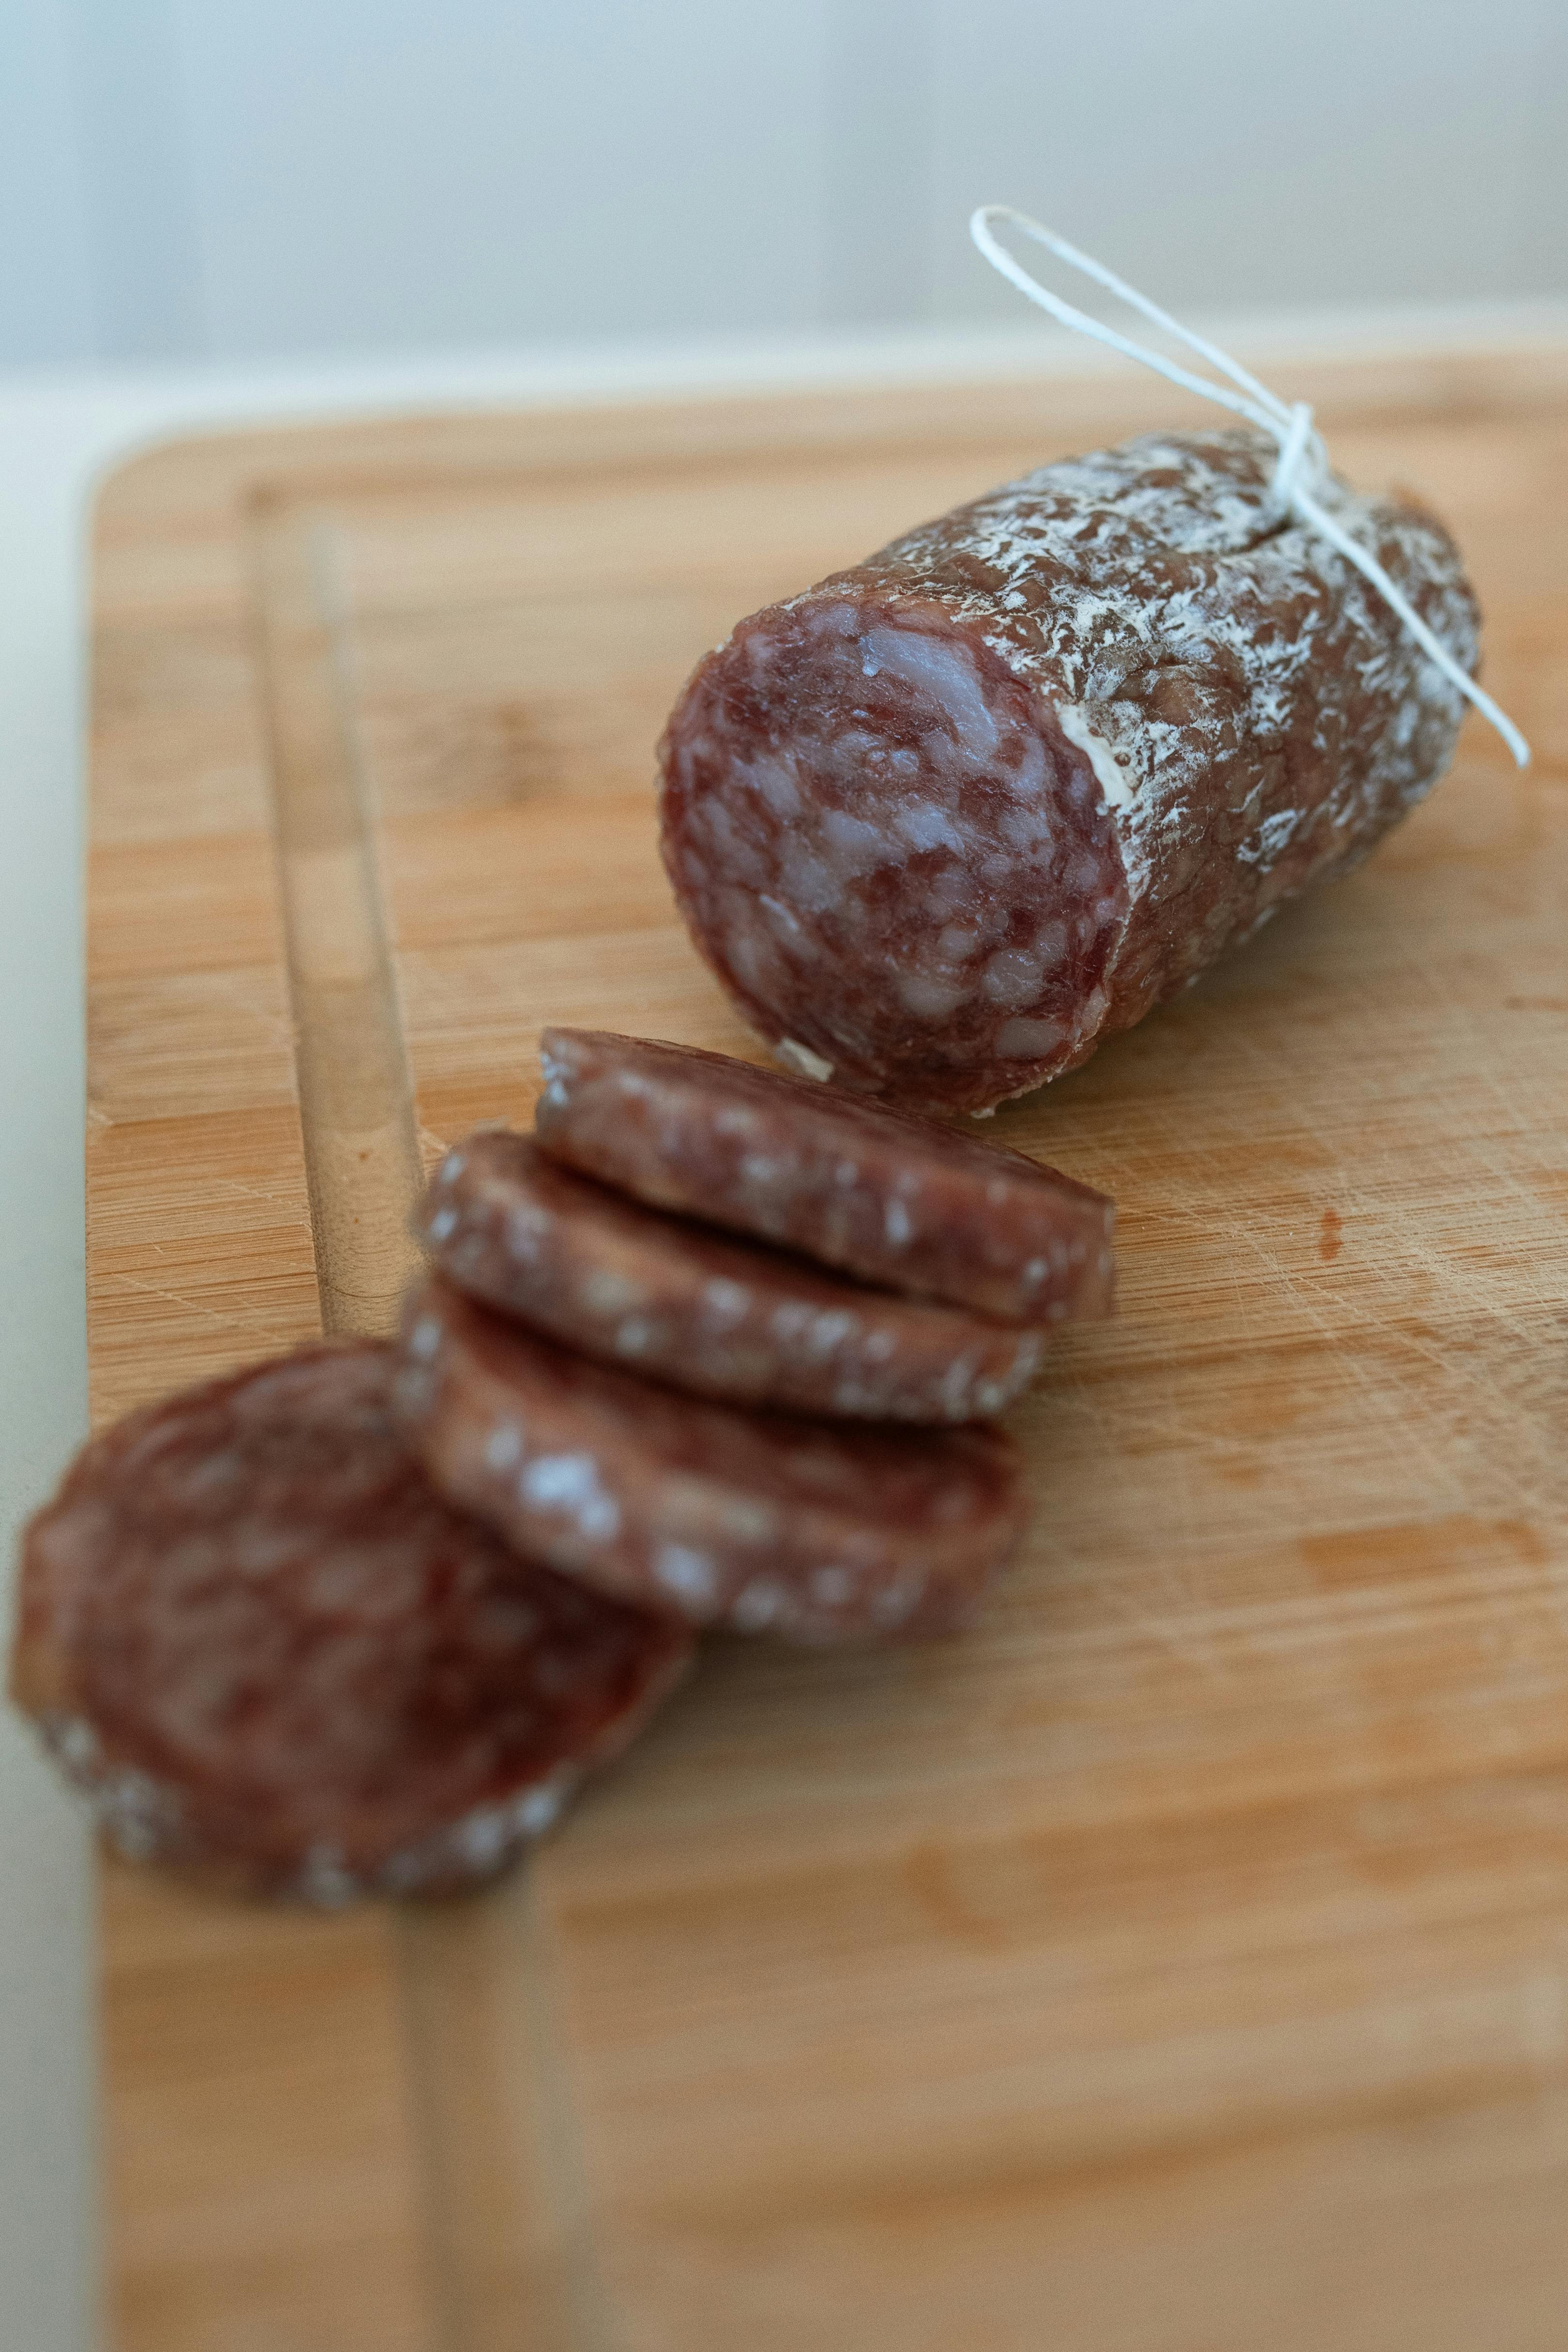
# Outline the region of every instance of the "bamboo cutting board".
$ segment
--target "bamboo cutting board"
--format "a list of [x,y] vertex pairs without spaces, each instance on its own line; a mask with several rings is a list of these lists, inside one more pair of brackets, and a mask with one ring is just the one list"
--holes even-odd
[[[1451,782],[1354,877],[1281,919],[1203,985],[994,1129],[1120,1199],[1121,1318],[1064,1336],[1021,1423],[1037,1496],[1027,1555],[973,1635],[924,1650],[840,1658],[717,1643],[669,1712],[525,1871],[467,1905],[319,1918],[226,1904],[108,1866],[102,1905],[112,2264],[120,2352],[1559,2352],[1568,2338],[1568,352],[1319,370],[1305,381],[1346,471],[1416,487],[1459,530],[1488,614],[1488,680],[1538,747],[1528,777],[1472,722]],[[1121,377],[372,425],[186,442],[144,455],[109,482],[97,510],[90,903],[89,1311],[97,1415],[329,1328],[384,1328],[412,1262],[404,1223],[423,1162],[475,1121],[529,1116],[540,1024],[584,1022],[756,1054],[677,926],[654,850],[651,747],[684,672],[736,616],[1032,463],[1183,415],[1181,400]]]

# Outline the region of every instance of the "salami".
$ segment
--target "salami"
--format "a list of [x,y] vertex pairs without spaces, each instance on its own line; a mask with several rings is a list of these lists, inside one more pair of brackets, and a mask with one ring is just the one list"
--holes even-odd
[[437,1484],[456,1505],[487,1518],[518,1549],[609,1594],[674,1612],[690,1622],[818,1643],[944,1632],[963,1623],[1021,1533],[1024,1501],[1016,1448],[994,1430],[894,1432],[752,1412],[688,1398],[574,1354],[479,1306],[437,1276],[413,1296],[404,1327],[404,1367],[395,1392],[410,1438]]
[[826,1274],[793,1254],[731,1240],[706,1227],[649,1209],[550,1160],[528,1137],[494,1130],[476,1133],[449,1153],[436,1172],[416,1223],[437,1265],[459,1286],[569,1346],[699,1394],[840,1417],[933,1423],[994,1418],[1022,1391],[1040,1362],[1043,1336],[930,1301],[903,1298]]
[[[1247,429],[1162,436],[1043,468],[910,532],[855,568],[747,619],[698,667],[672,714],[662,747],[662,839],[670,880],[695,941],[750,1021],[795,1068],[927,1108],[983,1111],[1083,1061],[1101,1039],[1133,1024],[1308,885],[1345,871],[1437,781],[1449,761],[1464,704],[1375,590],[1316,531],[1278,517],[1268,497],[1279,449]],[[1360,496],[1331,478],[1320,499],[1381,563],[1457,661],[1474,671],[1479,615],[1456,549],[1439,523],[1409,503]]]
[[1013,1152],[833,1088],[694,1049],[593,1032],[549,1028],[541,1042],[546,1084],[536,1110],[536,1132],[546,1151],[657,1206],[687,1213],[758,1236],[892,1289],[944,1298],[1005,1320],[1039,1324],[1108,1314],[1112,1301],[1114,1206],[1104,1195]]
[[398,1441],[390,1410],[393,1351],[369,1341],[307,1349],[138,1412],[88,1445],[25,1536],[13,1691],[69,1776],[91,1793],[109,1837],[125,1854],[197,1868],[237,1885],[334,1904],[359,1892],[435,1893],[488,1874],[554,1819],[575,1780],[626,1741],[688,1663],[689,1639],[670,1620],[621,1605],[514,1557],[489,1528],[443,1501]]

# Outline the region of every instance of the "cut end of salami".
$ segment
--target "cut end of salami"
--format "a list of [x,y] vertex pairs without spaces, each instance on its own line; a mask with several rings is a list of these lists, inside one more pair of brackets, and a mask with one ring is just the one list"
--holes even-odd
[[[1253,930],[1279,901],[1351,865],[1438,779],[1452,752],[1462,701],[1376,591],[1315,530],[1279,518],[1270,495],[1278,449],[1260,433],[1158,435],[1036,472],[913,530],[855,568],[745,620],[699,666],[671,716],[662,747],[662,848],[674,891],[697,945],[753,1025],[791,1067],[925,1108],[983,1111],[1074,1066]],[[1478,615],[1456,548],[1432,516],[1331,482],[1321,499],[1382,564],[1461,665],[1475,667]]]
[[950,1307],[869,1288],[818,1268],[799,1256],[648,1208],[552,1160],[526,1136],[484,1129],[456,1147],[437,1170],[416,1224],[438,1266],[460,1287],[572,1348],[703,1396],[847,1418],[940,1423],[996,1418],[1027,1385],[1042,1358],[1043,1336]]
[[669,1619],[624,1606],[516,1558],[488,1527],[442,1500],[398,1440],[390,1407],[393,1351],[372,1341],[310,1348],[142,1410],[89,1444],[25,1535],[12,1690],[69,1777],[90,1794],[109,1839],[127,1856],[181,1865],[237,1886],[333,1905],[363,1893],[435,1895],[487,1877],[554,1820],[583,1773],[618,1751],[685,1669],[691,1644]]
[[1113,1300],[1112,1203],[1103,1195],[1008,1150],[827,1087],[695,1049],[595,1032],[551,1028],[541,1040],[546,1084],[536,1110],[536,1133],[546,1152],[646,1202],[754,1235],[891,1289],[943,1299],[1007,1321],[1042,1325],[1109,1314]]
[[784,1061],[804,1068],[806,1053],[838,1083],[938,1108],[984,1108],[1082,1059],[1106,1011],[1106,971],[1127,919],[1128,892],[1116,834],[1089,761],[1037,698],[982,641],[961,635],[942,607],[870,590],[850,596],[831,586],[742,623],[690,685],[665,739],[663,839],[668,871],[689,923],[724,984]]
[[822,1643],[946,1633],[966,1622],[1021,1534],[1026,1501],[1016,1448],[995,1431],[901,1432],[859,1428],[742,1411],[680,1396],[572,1353],[479,1307],[437,1276],[414,1295],[405,1316],[396,1402],[407,1433],[437,1486],[459,1507],[486,1518],[521,1550],[610,1595],[674,1612],[690,1623]]

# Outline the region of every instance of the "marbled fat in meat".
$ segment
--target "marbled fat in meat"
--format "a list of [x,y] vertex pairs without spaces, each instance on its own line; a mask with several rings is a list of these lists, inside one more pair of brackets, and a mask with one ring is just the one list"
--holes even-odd
[[842,1091],[694,1048],[600,1032],[550,1027],[540,1043],[546,1084],[536,1108],[536,1137],[549,1153],[656,1206],[683,1212],[788,1247],[888,1287],[948,1299],[1005,1320],[1042,1324],[1108,1315],[1112,1303],[1114,1203],[1094,1189],[978,1138]]
[[1026,1504],[1017,1449],[992,1429],[892,1430],[754,1412],[681,1395],[571,1352],[480,1306],[437,1276],[414,1295],[407,1307],[396,1399],[406,1433],[437,1484],[457,1506],[488,1519],[511,1544],[599,1591],[706,1625],[814,1643],[945,1633],[966,1622],[1021,1536]]
[[912,1299],[848,1281],[801,1258],[643,1205],[549,1159],[529,1137],[490,1129],[468,1137],[437,1168],[416,1224],[437,1267],[462,1289],[571,1347],[696,1394],[834,1417],[937,1423],[995,1418],[1019,1395],[1041,1362],[1044,1336],[927,1299]]
[[483,1522],[445,1503],[397,1438],[388,1401],[395,1359],[384,1343],[359,1341],[306,1349],[136,1412],[90,1443],[24,1536],[12,1691],[70,1779],[89,1792],[109,1837],[128,1858],[168,1863],[240,1887],[333,1905],[360,1893],[434,1894],[486,1878],[555,1820],[580,1778],[627,1741],[689,1663],[690,1642],[668,1619],[623,1606],[516,1557]]

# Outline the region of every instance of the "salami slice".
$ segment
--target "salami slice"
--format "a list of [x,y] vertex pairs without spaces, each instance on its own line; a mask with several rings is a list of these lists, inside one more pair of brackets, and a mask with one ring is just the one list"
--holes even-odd
[[730,1239],[710,1228],[650,1209],[550,1160],[530,1138],[490,1129],[468,1138],[438,1167],[416,1222],[437,1265],[459,1286],[572,1347],[701,1395],[848,1418],[937,1423],[994,1418],[1019,1393],[1039,1365],[1043,1337],[931,1301],[909,1299],[827,1275],[795,1255]]
[[991,1429],[896,1432],[756,1413],[688,1398],[574,1354],[478,1305],[437,1276],[415,1294],[406,1314],[397,1400],[409,1436],[436,1482],[456,1505],[487,1518],[521,1550],[610,1594],[672,1611],[692,1622],[818,1642],[945,1632],[963,1623],[1020,1535],[1025,1504],[1016,1448]]
[[436,1893],[488,1874],[554,1819],[575,1780],[624,1745],[688,1663],[689,1639],[668,1619],[624,1606],[514,1557],[489,1528],[442,1500],[398,1440],[388,1403],[395,1359],[385,1345],[358,1342],[307,1349],[138,1412],[88,1445],[25,1536],[13,1691],[69,1776],[91,1793],[109,1837],[125,1854],[199,1868],[239,1885],[333,1904],[360,1892]]
[[[1279,518],[1268,495],[1279,450],[1251,430],[1158,436],[1040,469],[899,539],[864,563],[745,620],[699,667],[673,712],[663,744],[663,854],[692,938],[745,1013],[786,1061],[847,1086],[933,1108],[983,1110],[1083,1061],[1102,1038],[1134,1023],[1308,885],[1346,870],[1438,780],[1450,758],[1464,705],[1373,588],[1315,531]],[[1455,545],[1429,514],[1330,482],[1319,494],[1467,669],[1477,661],[1478,612]]]
[[548,1028],[541,1043],[546,1085],[536,1109],[536,1134],[548,1153],[658,1206],[688,1213],[799,1251],[876,1284],[946,1299],[1004,1319],[1034,1324],[1107,1315],[1112,1301],[1114,1205],[1104,1195],[1015,1153],[844,1092],[694,1049],[586,1031]]

